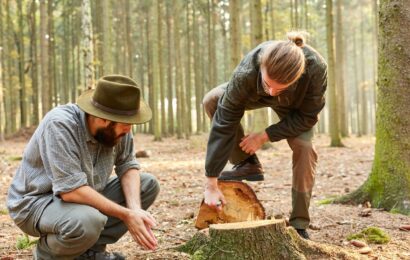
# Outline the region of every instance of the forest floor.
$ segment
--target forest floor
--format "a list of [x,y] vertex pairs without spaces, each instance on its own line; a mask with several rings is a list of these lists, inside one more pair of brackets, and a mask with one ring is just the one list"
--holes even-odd
[[[315,143],[319,156],[316,182],[310,209],[313,228],[309,230],[312,240],[341,246],[347,249],[358,251],[346,241],[346,237],[372,225],[384,229],[392,238],[388,244],[381,245],[369,244],[373,250],[367,259],[410,259],[410,232],[400,231],[399,227],[404,224],[410,224],[410,217],[380,210],[372,209],[372,214],[366,218],[358,215],[363,210],[363,206],[335,205],[320,205],[320,201],[335,195],[342,195],[354,190],[365,181],[370,171],[374,154],[374,137],[348,138],[344,140],[345,148],[329,148],[330,139],[325,136],[316,136]],[[183,243],[192,237],[195,233],[194,221],[203,197],[204,179],[204,163],[207,135],[194,135],[189,140],[172,138],[166,138],[161,142],[154,142],[152,136],[137,134],[135,138],[136,150],[148,150],[151,157],[139,159],[145,171],[152,173],[160,180],[161,192],[156,202],[149,210],[159,223],[154,232],[159,241],[159,247],[155,252],[141,250],[128,233],[117,243],[108,247],[109,251],[120,251],[130,259],[189,259],[188,255],[174,251],[174,247]],[[282,214],[288,217],[291,206],[291,151],[285,141],[281,141],[269,148],[258,153],[265,170],[265,182],[250,183],[264,206],[268,215]],[[29,135],[25,135],[0,143],[0,259],[31,259],[32,249],[16,250],[16,239],[24,234],[13,223],[6,211],[6,201],[7,190],[18,164]]]

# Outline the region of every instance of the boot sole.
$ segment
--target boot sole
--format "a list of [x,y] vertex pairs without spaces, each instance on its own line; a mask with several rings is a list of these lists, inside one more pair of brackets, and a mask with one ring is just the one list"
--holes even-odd
[[244,180],[251,181],[263,181],[264,179],[264,175],[260,174],[259,175],[255,175],[241,176],[222,176],[218,177],[218,180],[233,180],[240,181]]

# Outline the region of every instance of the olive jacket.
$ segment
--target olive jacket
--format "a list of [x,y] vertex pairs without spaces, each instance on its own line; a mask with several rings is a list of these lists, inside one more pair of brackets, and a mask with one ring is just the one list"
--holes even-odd
[[235,136],[245,110],[249,110],[264,107],[270,107],[280,116],[280,121],[267,127],[266,132],[271,142],[298,136],[312,128],[318,122],[318,115],[325,105],[325,92],[327,85],[327,65],[322,56],[310,46],[306,45],[302,48],[305,56],[306,66],[301,78],[278,96],[270,96],[264,90],[262,85],[260,67],[260,55],[263,48],[272,42],[264,42],[248,53],[234,71],[224,93],[218,102],[217,109],[214,115],[207,147],[205,167],[207,177],[217,177],[225,166],[235,143]]

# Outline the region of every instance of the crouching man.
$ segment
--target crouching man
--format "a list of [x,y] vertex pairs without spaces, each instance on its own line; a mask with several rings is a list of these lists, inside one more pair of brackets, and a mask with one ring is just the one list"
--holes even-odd
[[[126,259],[119,253],[106,253],[106,245],[118,241],[128,230],[136,242],[147,249],[156,249],[157,241],[151,229],[156,223],[154,218],[146,211],[155,200],[159,192],[159,185],[154,176],[139,172],[140,166],[134,156],[133,138],[130,131],[132,124],[139,124],[149,121],[152,116],[151,110],[142,98],[141,88],[131,79],[117,74],[100,78],[95,89],[84,92],[78,99],[76,104],[69,104],[56,107],[45,116],[30,140],[24,152],[22,161],[9,188],[7,205],[11,216],[18,227],[27,234],[40,237],[34,253],[34,259]],[[109,178],[114,167],[116,176]]]

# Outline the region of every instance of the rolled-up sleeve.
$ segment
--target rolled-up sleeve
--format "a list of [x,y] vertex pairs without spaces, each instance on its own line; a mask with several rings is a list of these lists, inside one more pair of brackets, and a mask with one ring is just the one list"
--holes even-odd
[[140,165],[136,159],[134,155],[134,151],[133,138],[131,134],[132,133],[128,133],[117,146],[116,156],[115,163],[115,172],[119,179],[120,178],[130,169],[135,169],[139,170],[141,168]]
[[39,138],[39,148],[40,154],[43,160],[45,171],[47,175],[51,180],[53,193],[57,195],[61,193],[66,193],[88,184],[87,179],[87,175],[82,171],[80,163],[81,161],[80,154],[78,150],[78,146],[72,144],[73,142],[77,142],[73,131],[78,128],[57,121],[50,121],[42,133],[42,138]]

